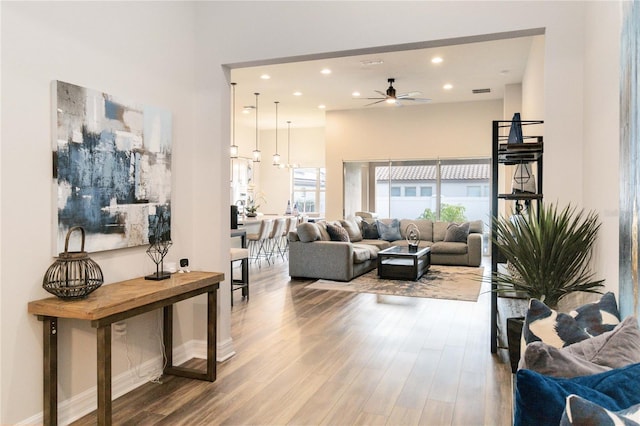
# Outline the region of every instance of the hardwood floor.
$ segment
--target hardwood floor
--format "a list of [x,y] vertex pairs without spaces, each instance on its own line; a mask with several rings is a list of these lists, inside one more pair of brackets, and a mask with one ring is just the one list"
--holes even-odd
[[[489,296],[484,287],[477,303],[305,289],[311,281],[289,280],[286,262],[277,262],[275,266],[258,268],[251,265],[251,299],[246,303],[236,291],[232,317],[232,336],[237,355],[218,365],[218,379],[213,383],[164,376],[162,384],[147,383],[113,402],[113,424],[158,425],[238,425],[242,424],[367,425],[511,425],[511,377],[508,364],[489,352]],[[76,421],[74,425],[96,424],[95,413]],[[203,360],[192,360],[187,364],[202,367]]]

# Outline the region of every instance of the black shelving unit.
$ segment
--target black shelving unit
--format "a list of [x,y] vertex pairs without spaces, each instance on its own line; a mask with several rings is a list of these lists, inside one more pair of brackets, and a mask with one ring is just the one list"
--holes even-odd
[[[543,155],[544,149],[542,136],[523,136],[523,143],[508,143],[508,131],[514,123],[510,119],[500,121],[493,121],[492,168],[492,217],[499,216],[499,200],[516,201],[535,202],[538,209],[543,197]],[[500,172],[504,173],[504,166],[523,164],[535,164],[537,183],[536,193],[499,193],[499,182]],[[491,308],[491,352],[496,353],[498,349],[498,302],[497,285],[492,279]],[[491,266],[492,277],[498,268],[498,264],[502,263],[497,247],[492,245]],[[519,121],[522,127],[544,124],[541,120]],[[492,222],[492,236],[496,230]]]

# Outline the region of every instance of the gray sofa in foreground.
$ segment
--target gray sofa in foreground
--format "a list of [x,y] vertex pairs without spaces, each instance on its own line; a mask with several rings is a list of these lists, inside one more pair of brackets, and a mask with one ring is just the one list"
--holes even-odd
[[[431,247],[431,264],[447,265],[479,266],[481,262],[483,221],[468,222],[461,226],[447,222],[441,222],[424,219],[404,219],[399,221],[391,219],[374,220],[369,218],[364,225],[361,219],[357,217],[353,219],[330,222],[306,223],[300,224],[296,230],[289,233],[289,275],[293,278],[306,278],[348,281],[377,267],[377,252],[393,245],[407,245],[406,237],[407,227],[412,223],[416,225],[420,233],[419,247]],[[382,222],[381,228],[399,224],[400,239],[364,238],[373,226]]]

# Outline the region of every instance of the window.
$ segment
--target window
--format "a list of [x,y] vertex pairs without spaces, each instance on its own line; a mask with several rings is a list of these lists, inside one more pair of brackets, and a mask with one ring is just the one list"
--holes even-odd
[[325,208],[326,172],[324,168],[297,168],[293,170],[293,201],[297,206],[299,213],[317,213],[324,214]]
[[405,194],[403,194],[407,197],[415,197],[417,193],[416,191],[416,187],[414,186],[409,186],[405,187]]
[[399,186],[392,186],[390,192],[390,196],[395,197],[400,197],[401,195],[401,187]]
[[481,197],[481,186],[477,185],[469,185],[471,186],[467,186],[467,196],[470,197]]
[[424,187],[420,187],[420,196],[423,197],[432,197],[433,195],[433,188],[431,187],[426,187],[422,186]]

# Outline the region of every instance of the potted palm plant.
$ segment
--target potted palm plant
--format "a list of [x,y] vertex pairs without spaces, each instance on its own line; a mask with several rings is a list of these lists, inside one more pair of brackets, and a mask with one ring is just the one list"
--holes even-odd
[[[568,206],[560,210],[554,203],[540,205],[539,209],[524,214],[507,217],[494,217],[492,243],[509,266],[506,271],[500,270],[493,271],[491,278],[499,293],[516,291],[529,297],[538,299],[553,309],[557,309],[558,302],[569,294],[577,291],[599,293],[598,289],[603,286],[604,280],[595,279],[590,267],[592,251],[600,225],[597,214]],[[524,318],[510,318],[507,322],[507,330],[512,368],[514,372],[520,355],[520,335]]]
[[548,306],[555,309],[562,298],[576,291],[599,293],[598,288],[602,287],[604,280],[596,280],[590,268],[593,247],[600,225],[597,214],[568,206],[560,210],[553,203],[543,204],[538,209],[523,215],[494,218],[494,232],[492,236],[492,242],[510,265],[511,272],[494,271],[492,278],[498,287],[497,292],[517,290],[526,293],[529,297],[539,299]]

